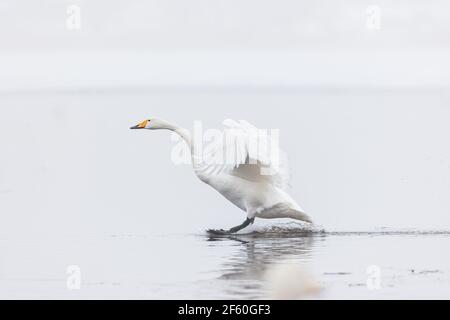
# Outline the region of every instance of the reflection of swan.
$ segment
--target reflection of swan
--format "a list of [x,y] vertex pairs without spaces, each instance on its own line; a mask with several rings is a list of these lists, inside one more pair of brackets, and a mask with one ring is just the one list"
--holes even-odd
[[[304,262],[310,259],[314,242],[326,239],[315,235],[305,236],[300,236],[297,234],[274,234],[241,235],[232,235],[225,237],[209,237],[209,246],[223,246],[223,242],[233,242],[236,244],[232,246],[235,250],[220,267],[221,280],[231,280],[223,283],[226,285],[226,290],[229,294],[243,296],[247,299],[253,299],[264,298],[267,296],[261,293],[266,288],[265,277],[267,273],[271,274],[271,271],[274,265],[287,261]],[[293,282],[300,279],[292,279]]]
[[[130,129],[165,129],[177,133],[188,145],[191,152],[193,168],[197,176],[204,182],[210,185],[235,205],[247,213],[247,219],[240,225],[227,230],[208,230],[214,234],[225,234],[234,233],[253,223],[255,217],[264,218],[291,218],[311,223],[311,219],[300,207],[283,189],[287,184],[287,163],[281,156],[276,142],[265,133],[243,120],[238,122],[228,119],[223,122],[226,128],[218,142],[208,148],[209,152],[205,155],[201,145],[202,141],[194,141],[189,131],[176,125],[160,119],[150,119],[142,122]],[[222,156],[226,153],[226,158]]]

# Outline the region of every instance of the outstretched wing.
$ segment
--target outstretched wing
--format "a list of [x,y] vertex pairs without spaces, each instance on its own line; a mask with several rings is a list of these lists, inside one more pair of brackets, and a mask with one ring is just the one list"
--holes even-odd
[[203,153],[201,164],[198,168],[202,173],[213,175],[225,173],[241,177],[248,180],[255,181],[265,181],[275,185],[280,188],[284,188],[288,185],[289,175],[288,165],[286,156],[279,147],[278,139],[278,135],[273,132],[270,135],[267,130],[262,130],[257,128],[246,121],[242,120],[236,121],[228,119],[223,122],[225,128],[221,135],[216,137],[205,149]]

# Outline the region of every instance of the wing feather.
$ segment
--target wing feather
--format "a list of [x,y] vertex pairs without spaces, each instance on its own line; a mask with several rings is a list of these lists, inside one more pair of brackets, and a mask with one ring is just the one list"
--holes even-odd
[[215,175],[225,173],[241,177],[245,179],[259,181],[263,180],[279,187],[284,188],[288,185],[289,173],[287,159],[286,155],[279,149],[277,140],[268,134],[266,130],[260,130],[245,120],[236,121],[231,119],[227,119],[223,121],[224,129],[220,139],[215,139],[209,147],[210,151],[203,155],[201,166],[198,167],[204,174]]

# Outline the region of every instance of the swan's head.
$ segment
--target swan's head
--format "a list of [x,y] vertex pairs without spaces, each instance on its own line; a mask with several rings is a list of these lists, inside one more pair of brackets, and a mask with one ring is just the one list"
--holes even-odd
[[130,129],[151,129],[149,130],[156,129],[163,129],[167,127],[167,122],[166,122],[162,120],[153,118],[154,119],[148,119],[143,121],[136,125],[131,127]]

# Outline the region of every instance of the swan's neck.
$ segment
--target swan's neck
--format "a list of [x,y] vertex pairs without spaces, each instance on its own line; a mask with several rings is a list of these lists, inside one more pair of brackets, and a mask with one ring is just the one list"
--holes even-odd
[[191,160],[194,171],[198,178],[203,181],[208,183],[209,179],[209,175],[204,173],[202,169],[204,166],[202,155],[202,147],[195,147],[196,145],[195,141],[193,141],[190,131],[175,124],[165,121],[160,125],[159,129],[164,129],[172,131],[179,135],[185,142],[188,146],[191,153]]
[[186,143],[189,147],[192,153],[192,151],[193,145],[191,135],[189,131],[189,130],[186,129],[179,126],[175,124],[169,123],[167,122],[163,128],[161,129],[166,129],[174,132],[178,134]]
[[185,141],[188,146],[191,153],[191,159],[193,167],[195,172],[198,176],[202,174],[201,173],[198,169],[202,166],[202,163],[201,148],[195,148],[195,144],[192,140],[192,136],[190,132],[190,131],[175,124],[165,122],[164,127],[162,127],[162,129],[166,129],[172,131],[176,133]]

